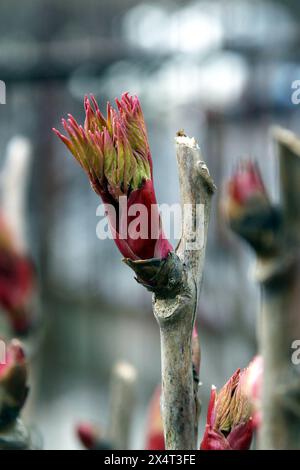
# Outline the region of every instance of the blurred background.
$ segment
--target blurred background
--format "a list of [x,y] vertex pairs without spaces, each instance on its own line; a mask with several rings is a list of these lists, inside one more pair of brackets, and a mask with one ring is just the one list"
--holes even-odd
[[158,202],[174,204],[180,200],[173,138],[177,130],[184,128],[187,134],[197,138],[218,190],[214,200],[207,252],[204,282],[198,313],[199,331],[202,347],[201,381],[204,419],[211,384],[221,386],[238,367],[245,367],[256,352],[255,333],[259,294],[252,275],[253,257],[246,247],[230,233],[223,222],[219,209],[224,183],[241,157],[250,156],[258,160],[267,185],[273,197],[277,198],[277,168],[269,132],[270,124],[282,124],[299,133],[300,108],[291,102],[293,80],[300,79],[300,1],[217,0],[201,1],[72,0],[2,0],[0,6],[0,79],[6,82],[6,105],[0,105],[0,155],[2,164],[9,139],[17,134],[30,138],[33,158],[28,195],[27,230],[31,254],[36,264],[39,278],[43,335],[37,347],[33,389],[26,418],[37,426],[46,449],[80,449],[73,429],[78,421],[89,420],[106,425],[109,396],[109,377],[113,366],[118,359],[128,360],[138,370],[138,388],[131,440],[131,448],[144,448],[147,404],[160,377],[159,333],[151,308],[151,296],[134,281],[132,272],[120,262],[120,254],[111,240],[98,240],[96,236],[98,198],[91,190],[84,174],[50,130],[54,126],[60,129],[60,118],[70,112],[79,120],[83,119],[83,95],[93,92],[102,106],[125,91],[140,96],[147,124],[154,163]]

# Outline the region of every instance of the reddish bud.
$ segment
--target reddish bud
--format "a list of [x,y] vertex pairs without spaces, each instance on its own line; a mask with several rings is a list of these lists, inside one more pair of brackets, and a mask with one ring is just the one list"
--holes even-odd
[[203,450],[247,450],[250,448],[253,432],[253,426],[251,414],[251,406],[249,401],[243,390],[242,383],[242,378],[245,372],[238,369],[218,393],[215,387],[212,388],[210,401],[208,409],[207,422],[204,435],[200,449]]
[[27,367],[26,360],[23,348],[21,344],[18,340],[13,340],[7,347],[5,360],[0,366],[0,428],[1,428],[9,424],[15,420],[19,414],[24,404],[28,394],[27,379]]
[[252,162],[244,162],[238,168],[228,183],[227,190],[222,206],[227,220],[233,231],[243,238],[254,249],[259,257],[266,258],[273,256],[277,253],[280,248],[280,229],[282,222],[282,216],[279,209],[271,204],[265,187],[257,165]]
[[241,217],[248,208],[254,207],[258,204],[269,205],[269,200],[259,169],[256,163],[249,161],[247,162],[241,162],[233,175],[227,184],[225,201],[223,202],[222,207],[227,219],[232,222]]
[[100,439],[100,433],[98,429],[94,426],[89,423],[81,423],[77,426],[76,431],[77,435],[79,439],[82,444],[86,449],[90,450],[94,449],[97,445],[97,443]]
[[230,181],[228,185],[228,192],[233,201],[237,204],[242,205],[246,204],[252,199],[257,197],[261,197],[266,198],[266,190],[258,167],[256,163],[250,161],[241,163],[237,170]]
[[[118,217],[114,218],[108,215],[112,233],[119,249],[123,256],[132,260],[146,260],[154,258],[164,259],[172,250],[170,243],[166,240],[162,230],[153,183],[152,170],[152,162],[145,123],[140,103],[137,97],[132,97],[126,92],[120,100],[116,100],[118,110],[114,110],[108,102],[106,119],[102,114],[94,97],[85,97],[84,104],[86,116],[83,129],[70,114],[67,121],[63,120],[63,126],[69,137],[64,136],[54,128],[54,131],[72,153],[87,174],[94,190],[102,199],[104,204],[113,206]],[[146,233],[136,238],[129,233],[132,221],[137,218],[137,214],[129,215],[133,204],[142,204],[146,211]],[[120,196],[127,196],[126,206],[122,207],[119,200]],[[124,237],[124,229],[127,229]]]

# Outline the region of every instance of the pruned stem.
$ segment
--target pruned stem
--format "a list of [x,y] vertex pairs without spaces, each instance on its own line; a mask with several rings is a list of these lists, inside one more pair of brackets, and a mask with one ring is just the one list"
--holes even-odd
[[211,197],[215,188],[206,166],[202,160],[200,150],[194,139],[181,135],[176,137],[176,144],[182,207],[183,221],[182,239],[177,249],[177,254],[182,263],[183,269],[182,281],[180,292],[174,297],[154,296],[153,301],[153,307],[155,316],[159,325],[161,338],[162,386],[162,413],[164,428],[166,450],[185,450],[196,449],[197,445],[198,413],[199,407],[197,391],[194,386],[192,360],[192,335],[195,319],[199,287],[202,280],[206,243],[209,220]]

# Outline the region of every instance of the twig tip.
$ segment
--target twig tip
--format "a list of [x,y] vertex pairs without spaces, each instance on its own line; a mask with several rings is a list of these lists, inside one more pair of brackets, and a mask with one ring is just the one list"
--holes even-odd
[[199,146],[195,138],[193,137],[191,138],[186,135],[183,130],[181,130],[177,132],[176,136],[175,141],[177,145],[183,145],[192,149],[199,149]]

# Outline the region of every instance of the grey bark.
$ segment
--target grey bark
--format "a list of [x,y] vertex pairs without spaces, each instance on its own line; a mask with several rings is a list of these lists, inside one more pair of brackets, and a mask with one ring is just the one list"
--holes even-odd
[[[198,392],[195,388],[192,363],[192,333],[195,321],[199,290],[202,280],[211,202],[211,198],[215,188],[196,141],[180,134],[176,139],[176,145],[182,208],[183,217],[181,241],[176,252],[183,266],[183,272],[182,285],[179,293],[175,297],[167,298],[153,296],[153,309],[160,329],[161,341],[162,393],[162,415],[164,427],[166,450],[188,450],[197,448],[197,437],[199,410]],[[197,217],[197,208],[201,204],[203,209],[202,216]],[[196,242],[200,234],[199,244]]]

